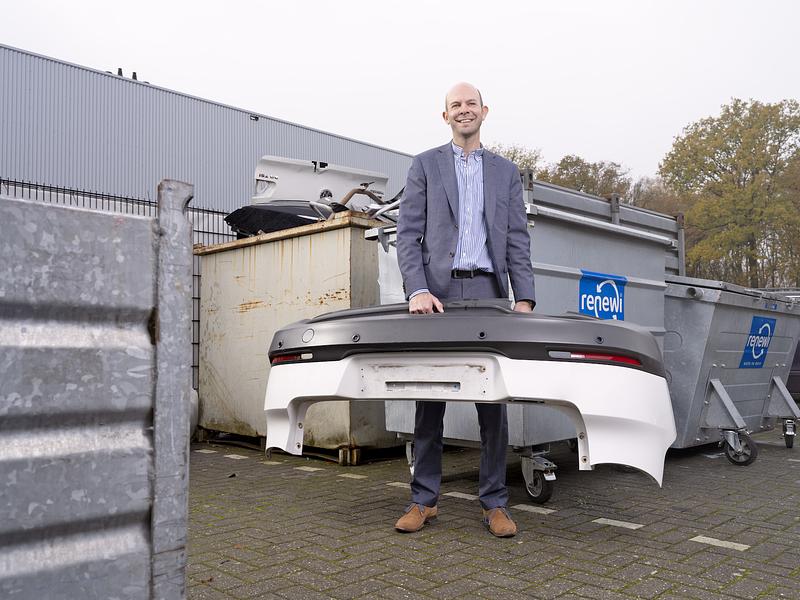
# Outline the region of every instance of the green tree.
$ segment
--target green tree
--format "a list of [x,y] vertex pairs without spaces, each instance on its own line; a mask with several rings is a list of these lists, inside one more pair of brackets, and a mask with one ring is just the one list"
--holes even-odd
[[[776,225],[775,238],[780,241],[777,245],[781,250],[776,267],[783,267],[784,276],[780,283],[773,283],[772,286],[800,287],[800,154],[794,156],[778,179],[777,184],[781,201],[779,205],[782,214],[776,218]],[[771,263],[777,263],[775,259]]]
[[700,276],[717,278],[752,287],[785,284],[795,266],[785,263],[793,257],[792,239],[786,239],[787,227],[796,215],[796,196],[784,181],[800,150],[800,105],[792,99],[773,104],[733,99],[731,103],[722,107],[720,115],[703,119],[686,127],[660,165],[659,172],[667,185],[680,194],[687,206],[688,241],[687,262],[691,273]]
[[639,207],[670,215],[675,215],[685,212],[686,208],[683,198],[665,183],[663,179],[656,177],[642,177],[632,186],[630,194],[630,203]]
[[606,161],[590,162],[576,155],[566,155],[560,161],[541,170],[537,174],[537,178],[554,184],[603,197],[616,193],[624,198],[628,198],[631,188],[631,180],[628,176],[628,170],[623,168],[620,163]]
[[502,144],[487,145],[488,150],[504,157],[516,164],[519,169],[530,169],[537,172],[541,167],[542,158],[540,150],[526,147],[526,146],[515,144],[506,145]]

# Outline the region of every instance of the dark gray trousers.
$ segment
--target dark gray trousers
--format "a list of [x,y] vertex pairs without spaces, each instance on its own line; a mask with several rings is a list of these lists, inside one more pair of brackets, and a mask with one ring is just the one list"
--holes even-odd
[[[437,505],[440,489],[442,469],[441,465],[442,453],[443,420],[446,406],[446,402],[418,401],[416,407],[414,438],[414,472],[411,483],[412,502],[431,507]],[[479,496],[482,507],[488,509],[506,506],[509,499],[505,483],[508,436],[507,411],[505,405],[476,403],[481,437],[481,451],[479,481]],[[486,274],[470,279],[453,279],[446,295],[437,295],[440,300],[497,298],[499,291],[494,275]],[[426,318],[436,318],[435,314]]]

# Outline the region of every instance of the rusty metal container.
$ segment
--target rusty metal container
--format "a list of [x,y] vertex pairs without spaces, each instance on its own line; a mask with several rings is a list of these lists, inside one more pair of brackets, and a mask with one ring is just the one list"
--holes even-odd
[[[290,323],[335,310],[372,306],[380,303],[378,285],[378,245],[365,239],[364,232],[378,223],[346,211],[335,219],[194,250],[201,260],[199,386],[200,408],[199,425],[205,429],[251,436],[265,436],[267,425],[264,415],[264,399],[270,366],[267,351],[275,331]],[[306,445],[329,450],[340,449],[340,462],[357,462],[359,449],[397,445],[396,435],[385,432],[384,403],[329,402],[317,404],[310,409],[305,424]]]

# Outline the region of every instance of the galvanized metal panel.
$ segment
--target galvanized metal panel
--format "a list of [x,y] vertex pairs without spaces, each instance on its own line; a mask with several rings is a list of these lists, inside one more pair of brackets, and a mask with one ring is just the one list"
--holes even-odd
[[[702,427],[701,419],[710,393],[709,383],[713,378],[720,381],[749,430],[756,431],[773,428],[776,419],[766,417],[772,377],[777,376],[786,382],[800,335],[800,308],[797,304],[721,282],[682,277],[669,279],[665,295],[665,323],[664,356],[670,393],[673,403],[677,434],[673,447],[684,448],[716,441],[722,436],[718,431]],[[776,320],[765,362],[761,368],[739,368],[754,316],[761,316]]]
[[[124,214],[133,214],[153,217],[157,215],[157,203],[138,199],[90,193],[83,191],[27,184],[20,182],[0,179],[0,194],[19,199],[33,199],[52,204],[79,207]],[[224,213],[191,207],[186,214],[192,224],[192,244],[207,245],[218,244],[234,240],[236,236],[224,220]],[[192,314],[193,336],[192,340],[193,348],[193,388],[198,389],[198,371],[199,323],[200,263],[199,257],[195,257],[193,264],[193,307]]]
[[[651,228],[639,227],[630,222],[623,224],[612,224],[607,201],[535,181],[534,191],[537,204],[529,220],[532,260],[536,282],[537,312],[548,314],[578,313],[580,283],[584,270],[626,277],[624,319],[648,328],[660,342],[664,332],[665,249],[672,247],[668,221]],[[517,446],[526,446],[571,438],[576,435],[573,423],[562,414],[548,406],[508,406],[509,444]],[[444,437],[452,440],[478,442],[480,438],[475,411],[471,406],[456,404],[447,407],[444,420]],[[386,430],[406,434],[413,434],[413,404],[389,401],[387,405]],[[381,288],[381,301],[394,299],[399,290]],[[384,259],[379,262],[383,269],[398,271],[397,263]],[[381,281],[394,282],[401,280],[397,275],[381,273]]]
[[616,201],[612,201],[545,182],[533,180],[527,171],[525,177],[526,188],[525,193],[527,203],[533,204],[532,213],[535,217],[538,209],[552,209],[569,213],[576,221],[581,217],[588,218],[598,224],[605,223],[627,227],[633,230],[666,238],[671,242],[663,248],[666,253],[665,264],[666,272],[671,275],[683,275],[685,270],[685,260],[683,242],[683,225],[682,218],[674,217]]
[[0,144],[0,177],[103,192],[124,196],[150,198],[152,182],[167,178],[195,182],[195,206],[228,212],[248,203],[253,191],[253,170],[260,156],[268,154],[306,160],[315,160],[384,173],[389,177],[388,194],[394,195],[403,187],[411,159],[409,155],[276,119],[268,116],[208,101],[156,86],[0,45],[0,117],[5,125]]
[[188,200],[187,187],[176,186],[169,201],[161,205],[161,219],[118,215],[0,197],[0,350],[0,429],[4,442],[0,447],[0,478],[5,491],[0,498],[0,595],[23,598],[180,598],[184,590],[188,432],[190,273],[189,228],[179,204]]

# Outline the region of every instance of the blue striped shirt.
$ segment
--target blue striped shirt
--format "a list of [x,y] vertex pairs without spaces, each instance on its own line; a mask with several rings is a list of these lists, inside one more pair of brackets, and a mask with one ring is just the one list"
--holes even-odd
[[483,162],[483,147],[465,155],[462,148],[452,142],[459,199],[459,234],[452,269],[473,270],[478,269],[492,272],[492,263],[488,252],[486,226],[484,215]]

